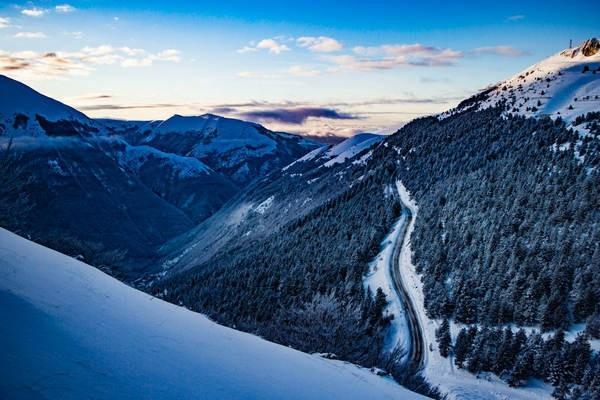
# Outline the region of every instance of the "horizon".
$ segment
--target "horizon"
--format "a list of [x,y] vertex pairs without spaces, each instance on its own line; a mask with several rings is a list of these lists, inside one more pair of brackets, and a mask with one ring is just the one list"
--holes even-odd
[[260,10],[240,2],[202,4],[202,8],[176,1],[168,3],[133,1],[124,6],[114,1],[78,1],[60,2],[40,1],[0,5],[0,72],[85,113],[88,117],[133,120],[163,120],[173,115],[198,115],[209,113],[256,122],[273,130],[316,136],[350,136],[359,132],[390,133],[413,118],[445,111],[472,94],[566,48],[571,39],[574,46],[597,33],[594,17],[600,6],[583,3],[546,2],[543,9],[537,4],[511,3],[460,8],[438,2],[427,7],[357,3],[342,9],[331,3],[321,5],[316,17],[310,7],[299,5],[294,12],[274,2],[266,4]]

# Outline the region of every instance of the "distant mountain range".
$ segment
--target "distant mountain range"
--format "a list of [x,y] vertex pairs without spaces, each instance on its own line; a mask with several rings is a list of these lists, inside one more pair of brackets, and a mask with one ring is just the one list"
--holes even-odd
[[70,107],[36,92],[25,85],[0,75],[0,92],[11,94],[0,99],[0,139],[6,143],[11,140],[23,174],[30,177],[28,191],[32,208],[12,229],[26,233],[34,239],[71,255],[81,255],[93,263],[103,265],[112,271],[127,274],[144,267],[153,260],[153,250],[167,240],[188,230],[211,215],[250,182],[290,163],[320,145],[296,135],[270,131],[258,124],[206,114],[198,117],[184,117],[176,115],[164,121],[138,122],[91,119]]

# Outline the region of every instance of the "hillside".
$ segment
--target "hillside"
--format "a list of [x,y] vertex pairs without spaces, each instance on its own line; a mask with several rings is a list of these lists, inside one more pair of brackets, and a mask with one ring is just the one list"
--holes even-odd
[[[422,283],[422,305],[435,331],[447,319],[452,327],[450,342],[459,347],[460,359],[442,358],[447,366],[490,377],[501,385],[526,386],[532,378],[567,393],[597,394],[598,355],[590,350],[589,338],[600,338],[598,307],[600,288],[598,265],[600,217],[598,203],[600,144],[598,128],[600,104],[591,102],[584,116],[524,115],[512,111],[506,100],[488,104],[489,90],[463,102],[458,108],[442,115],[415,120],[378,144],[331,168],[311,163],[328,151],[317,149],[281,172],[258,182],[203,224],[203,232],[213,232],[211,226],[235,225],[238,239],[247,233],[248,239],[229,240],[227,230],[181,242],[179,252],[164,265],[172,270],[150,290],[156,293],[166,290],[165,299],[205,312],[219,321],[307,351],[331,352],[364,365],[385,365],[399,381],[422,388],[386,358],[384,338],[391,325],[385,296],[364,290],[363,280],[387,233],[391,232],[402,206],[393,185],[400,179],[419,209],[410,239],[411,258]],[[426,374],[428,382],[459,397],[461,387],[449,387],[434,374]],[[204,238],[215,237],[222,249],[203,255]],[[582,72],[589,59],[567,62],[569,69]],[[594,87],[600,76],[593,73],[594,80],[573,81],[586,90]],[[253,220],[252,227],[268,226],[258,236],[245,222]],[[331,341],[330,336],[342,330],[344,341]],[[244,212],[244,203],[249,211],[260,205],[261,212]],[[536,396],[522,389],[524,399]],[[479,384],[472,393],[486,389]],[[503,399],[502,389],[495,396]]]
[[3,327],[3,346],[0,361],[6,367],[0,379],[0,397],[14,399],[78,399],[85,398],[108,399],[152,398],[171,399],[194,398],[227,399],[272,398],[305,399],[327,399],[340,396],[347,399],[419,399],[424,398],[402,388],[388,379],[350,364],[325,359],[271,343],[257,337],[220,326],[203,316],[165,302],[131,288],[87,265],[0,229],[0,320]]
[[349,160],[361,153],[366,161],[369,156],[369,149],[384,139],[382,135],[358,134],[335,145],[319,147],[249,186],[209,219],[191,230],[164,245],[160,250],[164,257],[164,267],[171,275],[177,272],[200,264],[222,249],[231,252],[231,246],[238,246],[269,234],[275,229],[306,214],[347,189],[347,178],[345,174],[349,171],[354,172],[353,166],[357,166],[363,162],[351,164]]

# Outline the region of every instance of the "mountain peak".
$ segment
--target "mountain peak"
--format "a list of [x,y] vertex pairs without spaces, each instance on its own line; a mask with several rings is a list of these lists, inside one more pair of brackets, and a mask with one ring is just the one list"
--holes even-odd
[[561,53],[561,55],[572,58],[579,56],[588,57],[594,56],[600,52],[600,41],[596,38],[590,38],[578,46],[574,48],[565,50]]

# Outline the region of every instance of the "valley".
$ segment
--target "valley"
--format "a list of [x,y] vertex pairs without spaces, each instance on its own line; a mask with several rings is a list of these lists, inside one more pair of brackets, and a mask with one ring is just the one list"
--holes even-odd
[[491,85],[444,112],[412,119],[390,136],[363,132],[329,145],[295,134],[271,130],[258,123],[208,113],[144,121],[92,118],[13,79],[0,75],[0,112],[0,277],[1,320],[8,349],[1,362],[15,367],[0,381],[0,397],[12,398],[144,398],[192,398],[198,393],[207,398],[310,398],[595,399],[600,393],[600,128],[600,43],[594,38],[542,60],[507,79]]

